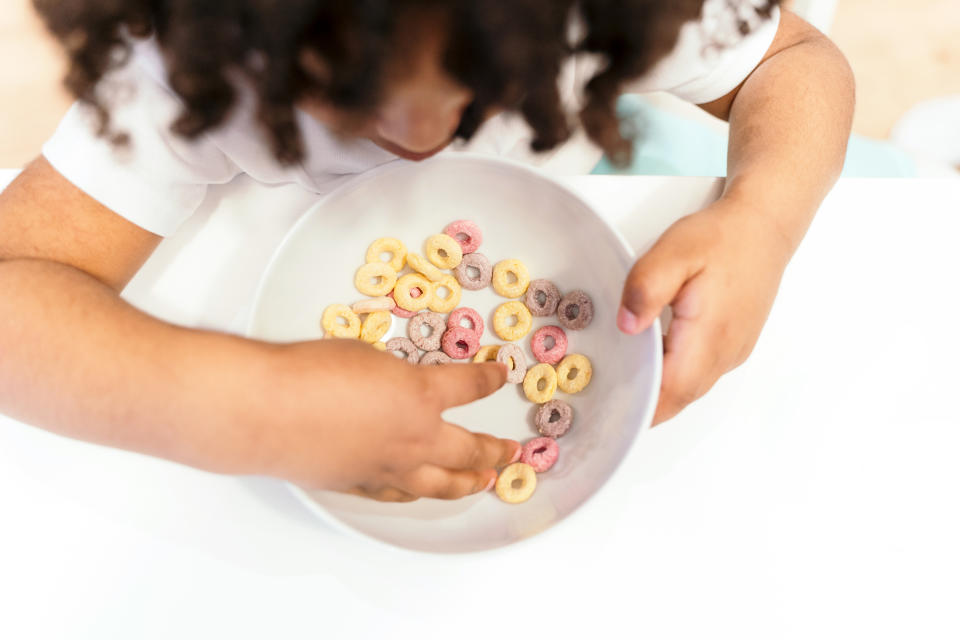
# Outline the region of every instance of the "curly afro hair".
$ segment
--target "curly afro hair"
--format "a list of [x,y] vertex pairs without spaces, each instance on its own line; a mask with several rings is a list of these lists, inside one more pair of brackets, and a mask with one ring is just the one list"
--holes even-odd
[[[170,86],[185,104],[172,129],[178,134],[191,139],[223,122],[237,98],[235,78],[244,78],[257,94],[257,118],[267,133],[277,160],[285,165],[299,161],[305,151],[293,112],[298,100],[318,99],[360,120],[374,111],[382,97],[386,63],[396,56],[404,18],[427,14],[440,16],[447,31],[444,64],[449,73],[473,92],[474,100],[465,110],[456,135],[469,140],[491,108],[519,111],[533,130],[532,150],[550,149],[569,138],[572,124],[557,89],[557,76],[566,57],[581,52],[599,54],[604,63],[585,88],[585,104],[578,118],[588,135],[617,163],[628,162],[632,145],[623,137],[614,106],[623,84],[642,75],[675,46],[681,25],[701,15],[702,0],[285,0],[34,0],[35,6],[66,51],[70,66],[64,83],[77,98],[94,106],[100,117],[101,135],[110,133],[108,111],[97,98],[96,87],[103,75],[126,62],[132,38],[154,35],[165,57]],[[569,23],[574,10],[582,17],[583,35],[578,43],[569,42]],[[760,0],[754,11],[767,16],[779,0]],[[747,21],[737,11],[739,32],[747,32]],[[743,4],[738,0],[723,0],[735,10]],[[113,140],[122,144],[124,135],[111,133]]]

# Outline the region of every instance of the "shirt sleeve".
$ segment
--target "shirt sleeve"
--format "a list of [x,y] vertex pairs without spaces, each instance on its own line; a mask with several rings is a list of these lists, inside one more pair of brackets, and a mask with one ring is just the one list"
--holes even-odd
[[[666,91],[691,103],[701,104],[715,100],[727,94],[740,84],[758,65],[774,40],[779,25],[780,11],[775,7],[768,19],[757,15],[752,0],[706,0],[700,19],[686,23],[681,28],[675,48],[655,65],[645,76],[627,85],[626,92],[636,93]],[[747,35],[741,35],[738,26],[741,19],[749,25],[750,29]]]
[[171,235],[198,207],[205,196],[208,185],[228,182],[240,172],[229,158],[206,136],[190,142],[171,132],[170,125],[180,112],[181,103],[135,56],[122,69],[112,73],[97,86],[110,113],[110,130],[129,135],[129,145],[116,146],[96,133],[97,119],[89,105],[77,103],[72,106],[42,150],[47,161],[69,181],[109,209],[146,230],[162,236]]

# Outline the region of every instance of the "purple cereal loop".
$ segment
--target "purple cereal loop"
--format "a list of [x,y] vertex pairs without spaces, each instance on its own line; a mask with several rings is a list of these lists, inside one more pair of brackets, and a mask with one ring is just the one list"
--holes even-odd
[[[439,350],[443,333],[446,328],[446,324],[444,318],[441,314],[429,311],[424,311],[416,314],[411,318],[408,324],[407,329],[408,336],[415,346],[422,350],[430,352]],[[431,328],[429,336],[424,336],[421,329],[424,324]]]
[[557,461],[559,454],[559,448],[555,439],[548,437],[539,437],[529,441],[522,446],[520,462],[530,465],[537,473],[542,473],[550,469]]
[[[527,290],[524,296],[524,303],[530,311],[533,316],[540,317],[544,317],[552,315],[556,310],[561,298],[560,290],[550,281],[543,279],[538,279],[530,282]],[[541,294],[545,298],[542,304],[539,299]]]
[[443,351],[435,350],[424,354],[420,359],[419,364],[422,365],[434,365],[451,363],[452,359],[445,353]]
[[405,337],[394,337],[386,342],[385,350],[389,352],[403,352],[406,356],[405,360],[412,364],[417,364],[420,358],[419,350],[409,338]]
[[[555,365],[561,361],[566,353],[568,342],[565,332],[560,327],[553,325],[549,325],[539,328],[533,335],[531,339],[531,349],[537,361],[540,362]],[[545,341],[547,337],[552,337],[554,341],[554,345],[548,349],[545,346]]]
[[461,321],[465,318],[471,321],[472,327],[469,329],[476,333],[479,339],[482,335],[484,330],[484,323],[482,318],[476,310],[466,307],[462,307],[452,311],[447,320],[447,327],[450,328],[458,326],[462,326]]
[[562,436],[571,428],[573,419],[573,411],[570,405],[560,399],[553,399],[539,406],[535,415],[534,422],[537,429],[541,435],[553,438],[558,438]]
[[527,366],[525,357],[521,349],[512,343],[508,343],[501,346],[497,353],[496,361],[505,364],[509,367],[512,361],[514,366],[507,374],[507,382],[517,384],[522,383],[527,371]]
[[[457,220],[449,224],[443,229],[443,233],[453,238],[461,247],[464,256],[475,252],[479,247],[482,242],[483,238],[481,230],[474,222],[467,220]],[[462,240],[457,237],[458,233],[467,236]]]
[[479,337],[471,330],[460,326],[450,328],[444,333],[441,341],[442,351],[452,358],[458,360],[472,358],[479,349]]
[[565,295],[558,305],[557,312],[558,321],[565,328],[571,330],[580,330],[588,326],[593,319],[594,309],[590,296],[581,290],[574,290]]
[[[463,288],[469,290],[480,290],[490,285],[492,277],[492,266],[488,258],[482,254],[478,253],[471,253],[464,255],[460,264],[453,271],[456,278]],[[469,266],[479,270],[479,275],[475,278],[471,278],[468,270]]]

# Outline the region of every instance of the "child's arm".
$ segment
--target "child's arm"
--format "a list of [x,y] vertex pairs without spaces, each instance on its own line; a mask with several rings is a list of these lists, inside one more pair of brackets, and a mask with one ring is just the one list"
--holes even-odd
[[41,158],[30,166],[0,197],[0,411],[67,436],[158,456],[216,472],[275,475],[307,486],[352,491],[382,499],[408,499],[414,496],[458,497],[484,489],[495,476],[494,467],[511,459],[518,450],[517,442],[467,432],[440,419],[442,409],[490,394],[504,382],[505,370],[498,364],[414,367],[355,341],[325,340],[282,346],[206,331],[190,330],[159,321],[123,302],[118,293],[159,243],[159,238],[122,219],[72,186]]
[[728,177],[723,194],[716,203],[675,223],[634,266],[626,281],[618,324],[630,334],[647,328],[667,304],[672,304],[674,316],[665,343],[663,382],[655,423],[667,420],[704,393],[725,373],[744,362],[753,348],[772,305],[783,270],[796,249],[821,202],[841,172],[853,114],[855,81],[843,55],[826,37],[792,13],[783,11],[777,35],[767,54],[751,75],[727,96],[701,107],[730,122]]

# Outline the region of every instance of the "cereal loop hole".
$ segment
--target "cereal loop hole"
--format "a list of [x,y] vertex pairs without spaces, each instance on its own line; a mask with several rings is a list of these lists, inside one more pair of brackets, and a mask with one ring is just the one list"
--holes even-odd
[[550,351],[556,346],[556,342],[555,338],[551,335],[547,335],[543,340],[543,344],[546,351]]
[[471,237],[462,232],[460,232],[455,234],[455,239],[462,243],[467,242],[470,238]]
[[384,251],[380,253],[379,258],[382,262],[389,263],[393,258],[395,254],[391,251]]
[[547,448],[543,446],[534,450],[533,454],[536,455],[542,455],[547,449]]
[[552,410],[550,415],[548,421],[552,423],[557,421],[560,420],[561,416],[560,412],[555,409],[553,410]]
[[457,348],[465,351],[469,349],[469,345],[464,341],[461,340],[456,342],[456,344]]
[[445,258],[449,257],[449,256],[445,249],[441,248],[437,249],[437,253],[440,257]]
[[409,295],[411,298],[417,298],[423,295],[423,291],[418,287],[415,287],[411,289],[410,288]]
[[481,273],[479,269],[473,266],[467,266],[467,275],[470,280],[475,281],[480,279]]
[[541,306],[545,306],[547,301],[547,297],[546,293],[542,290],[537,290],[535,296],[537,304]]
[[512,271],[508,271],[506,274],[506,279],[507,283],[512,284],[518,282],[519,279],[516,273]]
[[544,378],[540,378],[537,382],[537,389],[538,391],[542,391],[546,388],[547,384],[546,380]]
[[571,380],[575,379],[579,373],[579,369],[575,367],[574,367],[569,370],[567,377],[570,381]]
[[520,478],[516,478],[512,480],[511,484],[511,488],[515,489],[519,489],[523,487],[523,480]]
[[575,304],[569,304],[566,310],[566,316],[568,320],[572,320],[576,319],[579,315],[580,309],[579,305]]
[[[446,300],[451,294],[450,289],[443,285],[441,285],[436,288],[434,292],[435,296],[441,299]],[[441,292],[445,292],[442,294],[441,296]]]
[[517,325],[519,321],[519,316],[516,314],[512,314],[507,318],[505,323],[507,327],[512,327]]
[[335,318],[336,323],[342,326],[348,326],[348,322],[343,316],[339,315]]

